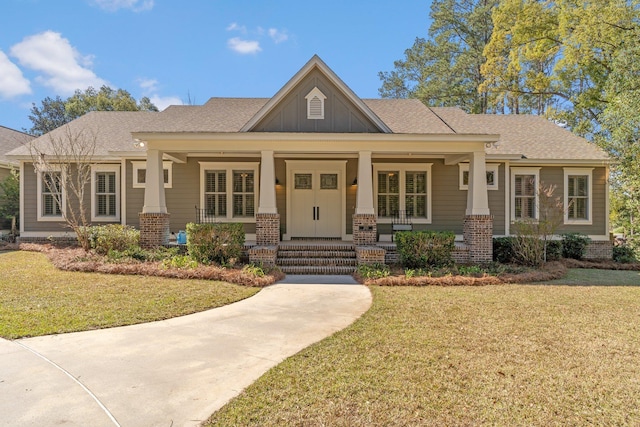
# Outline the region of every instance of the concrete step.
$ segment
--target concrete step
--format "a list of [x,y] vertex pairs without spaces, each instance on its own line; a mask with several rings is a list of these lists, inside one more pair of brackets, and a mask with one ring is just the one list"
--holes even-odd
[[283,266],[348,266],[352,266],[356,267],[357,263],[355,258],[278,258],[277,261],[278,265]]
[[278,254],[278,258],[347,258],[356,258],[355,250],[348,251],[334,250],[287,250],[279,249]]
[[301,266],[280,266],[281,270],[286,274],[315,274],[338,275],[349,275],[356,271],[356,267],[352,266]]
[[279,245],[279,251],[323,251],[327,250],[334,251],[351,251],[355,250],[355,245],[348,243],[290,243],[286,242]]

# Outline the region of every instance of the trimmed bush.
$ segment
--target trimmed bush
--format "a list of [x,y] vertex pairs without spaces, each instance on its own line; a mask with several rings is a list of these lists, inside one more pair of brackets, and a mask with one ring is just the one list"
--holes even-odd
[[101,255],[105,255],[112,251],[123,252],[138,249],[139,247],[140,232],[133,227],[117,224],[110,224],[99,226],[93,226],[89,228],[89,237],[91,248]]
[[411,269],[418,269],[428,267],[444,266],[453,264],[453,259],[452,255],[454,248],[455,234],[451,232],[415,231],[403,231],[395,234],[398,254],[403,267]]
[[225,223],[203,224],[188,223],[186,228],[187,236],[187,247],[189,255],[195,260],[200,263],[206,264],[214,262],[224,265],[229,264],[233,264],[241,256],[245,240],[244,228],[241,223]]
[[638,262],[634,251],[632,247],[625,245],[619,246],[613,246],[613,261],[620,263],[633,263]]
[[[506,264],[511,263],[515,263],[523,265],[528,265],[530,264],[517,254],[514,248],[515,237],[499,237],[493,239],[493,260],[500,263]],[[557,261],[561,259],[562,255],[562,242],[559,240],[548,240],[546,250],[546,261]]]
[[588,236],[580,233],[568,233],[562,235],[562,257],[567,258],[581,260],[583,259],[586,253],[587,246],[591,240]]

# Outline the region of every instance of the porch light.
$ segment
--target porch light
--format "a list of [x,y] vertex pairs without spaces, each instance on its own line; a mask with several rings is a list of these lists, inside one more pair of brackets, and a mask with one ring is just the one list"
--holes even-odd
[[353,183],[352,181],[352,186],[356,186],[358,185],[357,178],[358,177],[354,178]]
[[134,146],[137,148],[144,148],[145,146],[145,142],[137,138],[135,139],[134,140]]
[[280,185],[280,182],[278,178],[276,176],[275,181],[275,185]]

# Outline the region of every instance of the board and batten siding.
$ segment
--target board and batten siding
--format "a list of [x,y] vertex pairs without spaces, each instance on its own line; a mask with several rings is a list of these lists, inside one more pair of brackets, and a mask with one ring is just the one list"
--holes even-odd
[[[345,95],[318,70],[312,70],[296,87],[292,92],[286,95],[275,109],[267,114],[263,119],[254,126],[253,130],[257,132],[314,132],[375,133],[379,132],[375,124],[370,121]],[[316,87],[327,97],[324,101],[324,120],[307,119],[307,101],[305,97]]]

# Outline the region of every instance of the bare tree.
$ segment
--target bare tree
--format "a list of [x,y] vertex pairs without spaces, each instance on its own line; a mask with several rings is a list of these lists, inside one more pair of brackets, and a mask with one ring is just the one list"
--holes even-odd
[[[556,189],[556,185],[545,185],[541,182],[536,189],[538,202],[538,218],[527,218],[516,221],[513,225],[513,229],[515,237],[512,244],[515,255],[524,263],[536,266],[540,265],[547,261],[548,256],[547,252],[548,242],[555,234],[559,227],[563,224],[564,220],[565,207],[560,197],[555,197],[553,193]],[[535,185],[535,181],[531,184]]]
[[69,125],[65,125],[55,132],[49,133],[49,140],[38,145],[31,143],[30,148],[34,166],[41,175],[43,189],[46,189],[46,208],[43,200],[43,209],[49,209],[49,213],[61,215],[67,226],[75,232],[78,242],[86,252],[90,249],[89,221],[88,208],[85,197],[89,194],[94,153],[96,149],[97,137],[95,133],[87,129],[72,129]]

